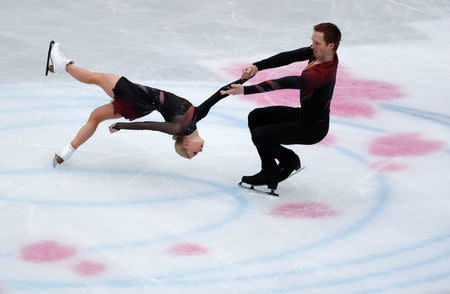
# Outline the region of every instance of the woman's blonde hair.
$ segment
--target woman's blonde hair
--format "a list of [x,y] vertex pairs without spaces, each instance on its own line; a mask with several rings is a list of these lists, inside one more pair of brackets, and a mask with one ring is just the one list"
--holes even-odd
[[183,147],[183,138],[185,137],[181,136],[173,135],[172,139],[175,140],[174,146],[175,148],[176,153],[178,154],[184,158],[191,159],[191,158],[188,153],[186,148]]

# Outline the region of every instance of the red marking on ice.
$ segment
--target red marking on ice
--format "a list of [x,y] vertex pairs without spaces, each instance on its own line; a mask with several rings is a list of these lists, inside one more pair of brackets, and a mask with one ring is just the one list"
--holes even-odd
[[183,244],[178,244],[173,246],[169,249],[169,253],[172,255],[181,256],[200,255],[205,254],[209,251],[208,250],[198,245],[189,243],[185,243]]
[[355,98],[361,98],[371,100],[390,100],[403,97],[404,95],[398,86],[390,83],[364,79],[356,79],[351,76],[348,69],[339,65],[338,70],[333,98],[346,98],[350,97]]
[[335,136],[331,135],[327,135],[323,140],[318,143],[319,145],[326,146],[330,146],[335,144],[337,140]]
[[280,217],[291,218],[317,218],[333,216],[337,215],[337,212],[329,208],[326,204],[318,203],[292,203],[290,204],[286,204],[278,207],[273,210],[270,214],[274,216]]
[[349,118],[358,117],[363,117],[370,118],[374,116],[375,112],[375,108],[368,103],[364,101],[352,100],[345,98],[346,99],[341,99],[337,101],[332,101],[331,105],[330,110],[332,114],[337,116]]
[[22,248],[21,253],[22,259],[26,261],[33,262],[52,262],[62,260],[71,257],[76,254],[76,250],[72,247],[61,245],[54,241],[43,241],[41,242],[35,243]]
[[400,171],[405,169],[409,166],[405,165],[407,164],[399,163],[389,160],[384,160],[386,161],[382,161],[371,164],[370,168],[382,172],[391,172]]
[[403,134],[398,134],[380,137],[372,141],[369,148],[369,152],[372,154],[382,156],[396,156],[423,155],[431,153],[439,149],[443,146],[443,142],[435,141],[429,141],[421,139],[419,134],[415,133],[401,133]]
[[73,267],[73,270],[80,275],[85,276],[92,276],[97,275],[105,271],[106,267],[104,264],[92,262],[90,261],[81,261]]
[[[349,118],[358,117],[372,118],[376,111],[370,102],[374,100],[389,100],[399,98],[404,96],[398,86],[389,83],[372,80],[358,79],[351,76],[348,69],[339,65],[336,79],[336,83],[330,109],[332,114],[337,116]],[[262,106],[283,105],[296,107],[300,106],[299,95],[298,90],[281,90],[264,93],[242,96],[242,99],[253,101]],[[308,64],[305,62],[291,64],[284,67],[266,70],[258,72],[256,76],[246,83],[247,85],[256,84],[268,80],[293,75],[300,75],[303,69]],[[247,64],[234,63],[229,66],[224,68],[225,72],[236,78],[241,76],[241,68],[247,66]]]

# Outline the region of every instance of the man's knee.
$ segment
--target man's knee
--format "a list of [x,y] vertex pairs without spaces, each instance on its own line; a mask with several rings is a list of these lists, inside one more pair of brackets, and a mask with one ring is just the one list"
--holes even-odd
[[251,138],[255,146],[257,146],[264,145],[267,141],[268,139],[264,132],[263,128],[255,128],[251,130]]
[[262,109],[258,108],[253,110],[248,114],[248,125],[250,129],[254,129],[258,124],[258,118],[260,115],[258,114],[262,111],[260,110]]

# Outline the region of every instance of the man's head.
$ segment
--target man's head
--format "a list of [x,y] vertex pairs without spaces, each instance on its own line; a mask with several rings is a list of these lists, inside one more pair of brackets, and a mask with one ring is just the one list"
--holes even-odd
[[175,141],[175,146],[174,146],[177,153],[181,156],[185,158],[190,159],[192,158],[200,152],[202,152],[204,141],[198,134],[197,130],[195,131],[191,135],[183,136],[174,136],[173,138]]
[[312,37],[313,42],[311,46],[314,52],[315,57],[318,59],[322,59],[328,56],[334,56],[334,54],[338,49],[341,38],[341,33],[339,29],[335,24],[329,23],[321,23],[314,26],[314,31]]

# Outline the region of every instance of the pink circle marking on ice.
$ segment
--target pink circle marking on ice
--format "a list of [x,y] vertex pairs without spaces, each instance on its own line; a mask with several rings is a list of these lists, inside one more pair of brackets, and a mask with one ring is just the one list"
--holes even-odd
[[73,267],[74,271],[80,275],[85,276],[92,276],[97,275],[105,271],[106,267],[104,264],[88,261],[82,261],[78,263]]
[[76,249],[69,246],[61,245],[54,241],[42,241],[27,246],[21,249],[21,253],[22,259],[26,261],[39,263],[46,262],[52,262],[62,260],[71,257],[76,254]]
[[337,141],[336,137],[332,135],[328,134],[323,140],[318,143],[318,145],[326,146],[330,146],[335,144]]
[[384,160],[386,161],[381,161],[371,164],[370,168],[377,171],[384,172],[391,172],[400,171],[406,169],[408,166],[406,164],[400,163],[395,162],[391,160]]
[[349,70],[345,67],[339,65],[336,81],[335,89],[333,97],[338,99],[343,98],[352,98],[350,99],[361,98],[371,100],[391,100],[403,97],[404,95],[398,86],[390,83],[364,79],[357,79],[352,77]]
[[173,246],[169,249],[169,253],[172,255],[179,256],[183,256],[200,255],[205,254],[209,251],[207,249],[200,246],[196,244],[188,243],[184,243],[182,244],[178,244]]
[[[350,74],[348,69],[339,65],[331,108],[331,113],[336,116],[348,118],[361,117],[372,118],[377,110],[369,103],[374,100],[389,100],[399,98],[404,96],[398,86],[385,82],[353,78]],[[296,107],[300,106],[299,95],[298,90],[281,90],[264,93],[242,96],[242,99],[253,101],[262,106],[283,105]],[[256,84],[268,80],[293,75],[300,75],[307,62],[301,62],[292,64],[284,67],[266,70],[259,72],[256,76],[246,83],[247,85]],[[249,64],[234,63],[222,69],[228,74],[236,78],[241,76],[241,69]]]
[[419,134],[415,133],[402,133],[386,136],[380,137],[372,141],[369,148],[369,152],[374,155],[383,156],[407,156],[411,155],[415,156],[428,154],[433,152],[439,149],[443,146],[443,142],[425,140],[421,139]]
[[363,117],[370,118],[374,116],[375,112],[375,108],[365,101],[361,100],[349,101],[349,99],[342,99],[340,100],[334,101],[331,103],[330,112],[334,115],[342,117],[350,118],[357,117]]
[[335,216],[339,213],[328,207],[328,205],[321,203],[290,203],[292,204],[287,204],[280,206],[276,208],[270,213],[272,216],[290,218],[319,218],[326,217]]

